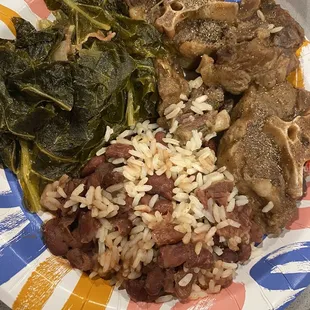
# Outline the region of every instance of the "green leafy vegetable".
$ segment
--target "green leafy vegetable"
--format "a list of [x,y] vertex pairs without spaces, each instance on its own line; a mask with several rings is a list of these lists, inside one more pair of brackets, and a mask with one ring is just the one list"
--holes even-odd
[[[39,208],[40,190],[45,183],[56,179],[65,173],[76,176],[83,165],[105,143],[103,139],[107,125],[113,127],[115,135],[139,120],[155,118],[158,99],[155,70],[153,64],[153,58],[163,52],[161,36],[156,29],[142,21],[133,21],[127,15],[128,9],[124,1],[112,0],[46,0],[49,9],[55,10],[56,22],[41,22],[44,27],[38,31],[29,23],[19,18],[14,18],[17,35],[16,41],[0,40],[0,161],[17,174],[20,180],[29,209],[36,212]],[[117,34],[111,42],[104,37],[111,35],[105,31],[110,29]]]

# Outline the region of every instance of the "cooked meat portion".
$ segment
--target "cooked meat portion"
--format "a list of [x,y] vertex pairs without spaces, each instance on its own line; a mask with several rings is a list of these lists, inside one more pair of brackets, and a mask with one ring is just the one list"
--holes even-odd
[[65,235],[63,233],[63,227],[59,225],[59,220],[58,218],[54,218],[46,223],[43,227],[43,232],[44,240],[51,253],[57,256],[61,256],[65,255],[68,251],[69,248],[65,238]]
[[233,94],[239,94],[247,90],[252,82],[265,87],[270,88],[277,84],[284,82],[289,73],[296,69],[298,62],[294,54],[285,54],[281,48],[275,47],[271,44],[269,39],[262,39],[256,38],[252,40],[239,43],[232,48],[226,47],[218,52],[218,56],[216,65],[213,59],[205,55],[202,59],[199,69],[205,84],[211,86],[216,86],[221,85],[229,92]]
[[[217,52],[216,62],[205,54],[198,70],[201,74],[206,85],[222,85],[224,89],[233,94],[239,94],[248,89],[249,85],[253,82],[267,88],[271,88],[277,84],[284,82],[288,74],[298,67],[298,61],[295,55],[296,50],[301,46],[304,40],[304,33],[301,27],[289,14],[273,1],[262,1],[260,8],[260,1],[254,0],[248,0],[242,2],[239,14],[239,20],[234,31],[233,30],[235,40],[232,40]],[[256,12],[259,7],[261,10],[262,18],[260,18]],[[271,24],[278,29],[271,29]]]
[[154,240],[158,246],[173,244],[180,242],[184,236],[184,234],[175,230],[174,225],[170,223],[168,224],[164,223],[160,223],[153,229],[152,234]]
[[215,20],[232,22],[236,19],[238,11],[238,4],[234,3],[218,1],[192,0],[179,0],[176,2],[172,2],[164,1],[164,12],[162,16],[156,20],[155,24],[158,29],[165,32],[169,38],[173,38],[176,32],[176,26],[183,20],[187,18],[207,19],[211,19]]
[[173,205],[171,201],[164,199],[159,199],[155,204],[153,208],[154,211],[159,211],[162,215],[166,215],[168,213],[172,213],[173,211]]
[[91,174],[104,162],[105,162],[105,155],[101,155],[103,156],[96,156],[89,160],[89,161],[82,170],[80,174],[82,176],[80,177],[85,177]]
[[95,238],[97,231],[101,225],[99,221],[91,216],[91,212],[87,212],[85,213],[81,213],[79,220],[79,231],[81,238],[81,242],[84,243],[88,243],[92,241]]
[[228,202],[228,197],[232,191],[234,186],[233,182],[232,181],[224,180],[225,181],[221,181],[214,183],[206,189],[205,190],[197,189],[196,194],[201,203],[203,204],[205,208],[208,208],[208,199],[212,198],[218,205],[221,205],[226,206]]
[[116,227],[119,232],[120,232],[121,236],[127,236],[129,235],[132,228],[133,228],[133,224],[132,224],[131,220],[128,219],[128,217],[126,217],[123,215],[124,216],[119,216],[115,218],[112,222]]
[[[296,199],[302,196],[303,173],[302,168],[309,155],[310,130],[308,116],[295,116],[304,114],[310,107],[310,93],[303,90],[294,89],[289,83],[283,83],[267,91],[262,88],[251,87],[246,93],[234,110],[232,116],[234,122],[222,139],[219,146],[218,161],[219,165],[225,165],[235,178],[237,186],[240,192],[250,197],[250,205],[253,209],[255,222],[267,233],[278,233],[294,216],[296,209]],[[253,240],[259,239],[258,231],[254,227],[250,233]],[[270,201],[272,209],[267,213],[261,211]]]
[[195,251],[195,244],[188,244],[186,245],[182,243],[171,245],[167,245],[160,247],[159,253],[158,264],[164,268],[172,268],[177,267],[183,265],[187,268],[193,268],[197,267],[201,268],[208,269],[213,266],[214,259],[212,253],[207,250],[203,248],[198,256]]
[[164,60],[157,60],[156,64],[156,68],[158,77],[158,90],[162,101],[158,108],[158,112],[160,116],[164,116],[164,111],[169,105],[173,104],[177,104],[180,100],[180,95],[182,94],[189,95],[190,91],[188,83],[184,78],[182,74],[178,73],[176,69],[168,61]]
[[189,58],[195,58],[201,56],[205,54],[209,55],[215,52],[222,47],[228,43],[232,44],[235,39],[234,30],[235,28],[224,22],[212,20],[203,20],[187,19],[179,24],[176,30],[176,34],[174,40],[181,54]]
[[105,155],[108,158],[121,158],[128,159],[132,156],[131,155],[129,152],[130,150],[134,150],[133,146],[119,143],[115,143],[117,144],[112,144],[108,146],[106,150]]
[[89,254],[85,253],[80,249],[76,248],[78,249],[73,249],[69,250],[67,254],[67,258],[72,266],[82,271],[88,271],[92,269],[93,267],[93,263],[92,258]]
[[288,11],[284,10],[281,6],[275,3],[275,1],[269,0],[263,0],[262,2],[261,9],[265,17],[268,24],[273,24],[277,27],[284,27],[282,30],[272,35],[272,41],[275,46],[285,49],[287,52],[294,53],[302,44],[305,38],[305,34],[303,29],[294,18],[290,15]]
[[177,243],[179,244],[171,245],[167,245],[160,247],[158,261],[159,265],[164,268],[174,268],[180,266],[184,264],[188,258],[188,247],[182,243]]
[[172,179],[168,179],[166,175],[164,174],[163,174],[159,176],[155,174],[153,175],[148,177],[148,179],[147,184],[152,186],[152,188],[149,192],[149,194],[157,194],[162,197],[166,199],[171,201],[173,196],[173,192],[172,191],[174,187],[174,183]]
[[157,4],[158,0],[125,0],[127,3],[129,7],[129,14],[132,19],[137,20],[144,20],[148,22],[149,23],[154,24],[157,18],[158,18],[163,14],[161,6]]
[[[189,272],[179,271],[174,275],[175,285],[175,293],[178,299],[179,298],[182,302],[182,300],[186,300],[190,295],[192,290],[193,283],[194,283],[196,278],[196,274]],[[185,283],[182,283],[182,281],[186,276],[186,280]]]
[[150,296],[156,296],[154,297],[160,296],[161,290],[162,292],[165,277],[165,273],[163,269],[162,269],[157,265],[155,265],[147,274],[145,287],[147,292]]

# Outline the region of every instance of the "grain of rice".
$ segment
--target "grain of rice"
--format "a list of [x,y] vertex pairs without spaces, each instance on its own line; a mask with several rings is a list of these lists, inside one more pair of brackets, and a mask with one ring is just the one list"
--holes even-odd
[[226,269],[237,269],[238,265],[236,263],[232,263],[222,262],[222,267]]
[[173,110],[173,111],[166,115],[166,118],[167,120],[175,118],[179,113],[180,113],[181,109],[182,108],[178,107]]
[[266,20],[265,16],[261,10],[257,10],[257,15],[261,20],[261,21],[265,22]]
[[200,88],[203,84],[202,76],[201,78],[200,76],[198,77],[194,80],[190,80],[189,83],[190,90],[191,89],[196,89]]
[[180,99],[184,101],[188,101],[188,97],[184,94],[181,94],[180,97]]
[[197,107],[192,105],[190,108],[193,112],[199,115],[203,115],[204,114],[202,110]]
[[221,222],[220,211],[219,206],[216,204],[214,204],[213,207],[213,216],[215,220],[217,223]]
[[114,131],[109,125],[108,127],[107,125],[106,130],[104,137],[104,141],[107,142],[109,141],[111,136],[114,132]]
[[84,190],[85,185],[83,184],[81,184],[78,186],[72,191],[71,196],[77,196],[81,194]]
[[203,244],[201,243],[203,242],[198,242],[195,246],[195,251],[196,255],[199,255],[202,249]]
[[182,239],[182,241],[184,244],[188,244],[190,242],[192,234],[189,232],[187,233],[186,233]]
[[267,213],[273,209],[274,208],[274,204],[271,200],[262,210],[263,213]]
[[177,130],[179,123],[178,121],[174,119],[172,122],[172,124],[169,130],[170,133],[173,133]]
[[180,143],[181,142],[175,139],[169,138],[163,138],[163,140],[162,138],[163,142],[178,146]]
[[216,245],[213,249],[216,255],[220,256],[223,254],[223,250],[219,247],[217,246]]
[[184,287],[188,285],[192,280],[193,278],[193,274],[191,273],[189,273],[183,277],[178,283],[179,286]]
[[224,271],[223,272],[221,276],[222,278],[226,278],[231,276],[232,274],[232,269],[228,269]]
[[134,131],[132,130],[126,130],[122,132],[118,137],[119,138],[125,138],[134,134]]
[[155,302],[156,303],[166,303],[172,300],[173,299],[173,295],[165,295],[163,296],[162,296],[156,299]]
[[238,206],[244,206],[248,204],[249,202],[248,198],[244,199],[240,199],[235,201],[235,204]]
[[82,203],[88,205],[88,202],[86,198],[84,197],[71,195],[70,200],[80,203]]
[[205,233],[203,232],[208,232],[211,227],[210,224],[203,224],[203,225],[194,229],[194,231],[196,234]]
[[225,207],[224,206],[220,206],[219,209],[220,218],[222,221],[226,220],[226,214]]
[[153,208],[157,201],[159,197],[159,195],[157,194],[155,195],[153,195],[149,202],[149,207],[152,208]]
[[226,220],[223,221],[216,225],[216,227],[218,230],[226,227],[229,226],[229,222]]
[[278,32],[282,31],[284,27],[276,27],[270,30],[271,35],[272,34],[278,33]]
[[231,181],[234,181],[234,176],[227,170],[226,169],[223,173],[226,178]]
[[212,227],[208,232],[206,235],[205,240],[207,242],[214,236],[217,230],[217,229],[216,227]]
[[58,187],[57,190],[58,194],[63,198],[67,198],[67,195],[62,187]]
[[63,206],[65,209],[69,208],[75,205],[76,203],[76,202],[72,200],[68,200],[68,202],[67,200]]
[[269,24],[267,28],[268,30],[272,30],[275,26],[274,24]]
[[233,197],[229,202],[226,208],[226,212],[230,212],[229,213],[233,211],[235,207],[235,200]]
[[230,200],[232,199],[237,195],[238,191],[238,190],[235,186],[232,191],[228,197],[228,202],[232,201]]
[[47,192],[46,195],[48,197],[55,198],[59,198],[62,196],[57,192],[50,191],[52,192]]
[[204,214],[207,219],[210,223],[215,223],[215,220],[213,216],[210,211],[206,210],[204,210]]
[[189,199],[189,195],[186,193],[177,193],[177,194],[173,196],[173,199],[180,202],[185,201],[187,201]]
[[241,224],[233,220],[229,219],[227,220],[229,225],[236,228],[240,228],[241,226]]

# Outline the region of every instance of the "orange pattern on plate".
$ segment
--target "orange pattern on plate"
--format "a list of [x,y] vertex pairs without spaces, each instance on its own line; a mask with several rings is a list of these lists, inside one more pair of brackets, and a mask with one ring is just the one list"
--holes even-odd
[[14,310],[23,310],[27,309],[36,310],[41,310],[44,306],[53,293],[55,289],[59,283],[68,272],[72,269],[66,260],[61,258],[52,256],[48,258],[43,262],[39,264],[35,270],[30,276],[27,280],[15,301],[12,308]]
[[11,19],[14,17],[20,17],[20,15],[16,12],[11,9],[8,8],[0,4],[0,21],[3,21],[8,27],[13,34],[16,35],[16,33],[14,25]]
[[33,12],[38,16],[43,19],[46,19],[50,14],[50,13],[44,1],[45,0],[25,0],[25,1],[28,5],[32,11]]
[[73,291],[71,295],[62,309],[65,310],[74,310],[78,309],[91,310],[99,310],[105,309],[110,299],[113,289],[107,282],[102,279],[98,279],[94,280],[90,279],[86,274],[82,274],[80,279]]
[[[290,74],[287,79],[294,87],[299,88],[304,88],[304,83],[303,72],[301,66],[298,66],[300,67],[291,73]],[[310,42],[309,41],[305,41],[302,46],[297,52],[296,54],[299,58],[301,56],[302,50],[302,49],[310,44]]]

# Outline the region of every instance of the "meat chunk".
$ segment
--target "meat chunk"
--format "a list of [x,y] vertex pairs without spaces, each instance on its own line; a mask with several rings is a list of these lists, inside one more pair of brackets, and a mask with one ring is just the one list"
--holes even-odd
[[85,178],[83,179],[72,179],[67,182],[64,188],[64,190],[67,196],[70,197],[74,189],[80,185],[81,184],[85,184],[87,183],[87,179]]
[[239,253],[235,252],[228,248],[225,248],[223,251],[223,253],[220,257],[219,255],[219,259],[225,261],[223,262],[232,263],[237,263],[239,259],[238,254]]
[[152,232],[152,235],[154,240],[158,246],[173,244],[180,242],[184,236],[184,233],[179,232],[174,229],[175,224],[169,224],[161,223],[155,227]]
[[80,249],[71,249],[73,250],[69,250],[67,254],[67,258],[72,266],[82,271],[87,271],[91,270],[93,266],[93,262],[91,256],[85,253]]
[[211,268],[213,264],[214,260],[212,253],[208,250],[204,248],[202,248],[200,253],[199,254],[199,255],[196,254],[194,245],[189,245],[188,256],[186,261],[184,265],[187,268],[193,268],[197,267],[207,269]]
[[[287,145],[292,142],[287,135],[281,134],[281,138],[274,138],[274,132],[281,132],[296,115],[302,115],[304,111],[310,108],[310,93],[293,88],[289,83],[285,82],[269,90],[253,87],[248,90],[234,109],[232,115],[232,125],[221,140],[218,151],[218,164],[226,167],[234,176],[239,192],[248,196],[250,205],[253,210],[253,218],[258,226],[253,227],[251,234],[253,240],[261,241],[262,233],[277,233],[296,215],[296,196],[291,194],[298,193],[298,181],[303,176],[296,169],[306,154],[306,150],[302,145],[300,138],[294,139],[294,145],[299,148],[299,154],[289,160],[287,154],[295,154],[292,149],[288,150],[287,146],[278,144],[282,141]],[[285,122],[276,129],[270,130],[266,127],[275,116]],[[262,209],[270,200],[275,205],[269,213],[263,213]],[[299,137],[308,135],[308,130],[302,130],[303,125],[299,124]],[[302,184],[299,189],[302,194]],[[292,176],[298,176],[297,180]],[[293,181],[295,186],[290,185]],[[296,119],[301,120],[302,116]],[[262,232],[257,228],[261,228]]]
[[227,226],[223,228],[217,230],[218,235],[221,236],[225,237],[226,239],[227,240],[235,236],[239,237],[246,242],[248,242],[250,238],[250,232],[252,225],[253,222],[252,217],[252,210],[250,206],[244,206],[238,207],[236,206],[233,212],[231,212],[227,214],[227,218],[228,218],[240,224],[239,228],[231,226]]
[[149,203],[152,197],[151,195],[145,194],[140,200],[140,204],[147,205],[149,205]]
[[164,141],[163,143],[163,138],[165,138],[165,134],[166,136],[165,132],[159,131],[161,132],[157,132],[155,135],[155,138],[157,142],[162,144],[166,146],[167,145]]
[[148,192],[151,194],[157,194],[165,198],[166,199],[171,201],[173,196],[173,192],[172,191],[174,187],[174,183],[172,179],[168,179],[165,174],[159,176],[155,174],[153,176],[149,176],[147,184],[152,186],[152,189]]
[[137,279],[135,280],[129,280],[125,282],[125,286],[127,293],[133,301],[137,302],[142,301],[146,302],[149,301],[149,296],[146,290],[145,285],[145,280],[143,279]]
[[175,286],[174,277],[175,272],[174,269],[166,269],[165,272],[165,276],[163,284],[165,293],[172,294],[174,294],[175,290]]
[[90,175],[87,179],[87,189],[91,186],[97,187],[98,186],[102,186],[100,187],[106,188],[112,185],[120,183],[124,181],[124,178],[122,174],[118,172],[112,171],[115,167],[114,165],[110,163],[104,162],[95,170],[95,172]]
[[177,243],[179,244],[172,245],[168,245],[160,247],[159,252],[158,262],[161,267],[166,268],[174,268],[183,265],[188,258],[189,254],[189,250],[187,246],[182,243]]
[[108,146],[106,152],[105,151],[105,156],[108,158],[120,158],[129,159],[131,156],[129,152],[130,150],[134,150],[133,146],[119,143],[115,143]]
[[[175,293],[178,299],[182,300],[186,300],[190,295],[192,290],[192,286],[196,278],[196,275],[193,273],[187,272],[189,273],[187,273],[183,271],[179,271],[174,275],[175,285]],[[180,281],[185,277],[189,277],[190,281],[185,285],[181,282]]]
[[58,218],[54,218],[45,223],[42,230],[43,232],[43,236],[46,244],[51,253],[57,256],[64,256],[68,252],[69,248],[65,239],[65,235],[64,235],[62,227],[59,223],[60,220]]
[[214,183],[206,189],[205,190],[197,189],[196,194],[201,203],[207,208],[208,204],[207,206],[208,199],[212,198],[217,204],[221,205],[226,206],[228,202],[228,197],[232,191],[234,186],[233,182],[228,180],[225,180]]
[[101,156],[96,156],[89,160],[88,162],[82,170],[81,173],[81,177],[85,177],[91,174],[104,162],[105,162],[105,156],[103,155]]
[[154,211],[158,211],[163,215],[165,215],[169,213],[172,213],[173,209],[173,205],[171,201],[164,199],[159,199],[155,204],[153,208]]
[[79,220],[79,231],[81,238],[81,242],[84,243],[88,243],[92,241],[95,237],[98,230],[100,226],[100,222],[96,219],[91,216],[91,212],[87,212],[85,213],[81,213]]
[[[208,19],[189,19],[184,21],[179,24],[176,30],[176,34],[174,38],[174,41],[179,49],[181,54],[189,58],[194,58],[201,56],[205,54],[209,55],[215,52],[224,45],[228,43],[232,44],[234,39],[234,35],[233,30],[235,29],[225,22]],[[196,31],[192,31],[193,28]]]
[[161,290],[162,292],[165,276],[165,274],[163,270],[157,265],[148,272],[147,275],[145,283],[145,288],[148,294],[155,297],[160,296]]
[[251,245],[249,244],[242,244],[239,246],[240,250],[238,252],[238,258],[241,263],[245,262],[250,259],[251,254],[252,250]]
[[129,235],[133,226],[132,222],[127,218],[125,217],[119,217],[114,220],[113,223],[117,228],[118,231],[120,232],[121,236],[125,237]]

